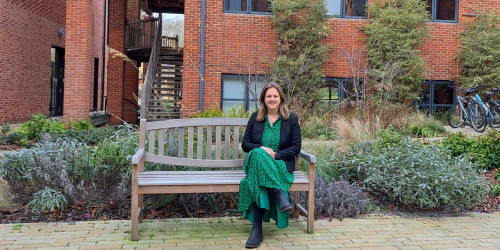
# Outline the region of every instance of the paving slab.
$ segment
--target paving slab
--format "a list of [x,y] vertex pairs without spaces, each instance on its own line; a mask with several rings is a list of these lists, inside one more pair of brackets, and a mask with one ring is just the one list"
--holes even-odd
[[[470,213],[459,217],[427,218],[406,218],[383,215],[369,215],[356,219],[348,218],[341,221],[322,219],[315,221],[315,234],[306,234],[306,222],[304,218],[291,219],[289,228],[278,230],[273,223],[264,223],[264,241],[259,249],[500,249],[500,213]],[[58,223],[0,224],[0,249],[128,249],[243,249],[251,227],[248,221],[232,217],[215,218],[146,220],[139,227],[140,236],[138,241],[130,241],[130,222],[125,220]]]

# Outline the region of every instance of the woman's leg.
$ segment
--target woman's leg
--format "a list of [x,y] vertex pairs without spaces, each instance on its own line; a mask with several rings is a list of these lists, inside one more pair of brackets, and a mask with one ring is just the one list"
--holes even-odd
[[258,207],[256,203],[253,203],[252,206],[253,206],[254,214],[254,220],[252,225],[252,229],[249,237],[246,243],[246,247],[249,248],[256,248],[260,246],[260,245],[263,240],[262,225],[262,221],[265,211],[264,209]]
[[280,213],[291,210],[292,209],[292,205],[291,205],[287,196],[286,196],[284,191],[280,189],[274,189],[270,189],[273,194],[274,194]]

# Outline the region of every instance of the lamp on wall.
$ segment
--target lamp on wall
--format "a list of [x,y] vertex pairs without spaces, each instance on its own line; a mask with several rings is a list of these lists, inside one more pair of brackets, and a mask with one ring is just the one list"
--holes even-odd
[[61,29],[58,30],[58,35],[60,36],[64,35],[64,31]]

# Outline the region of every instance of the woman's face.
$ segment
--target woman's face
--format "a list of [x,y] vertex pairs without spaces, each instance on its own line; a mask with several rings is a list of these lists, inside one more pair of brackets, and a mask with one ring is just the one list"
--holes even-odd
[[266,105],[268,110],[277,110],[281,101],[279,93],[277,89],[272,87],[272,88],[267,89],[265,96],[265,101],[264,99],[265,105]]

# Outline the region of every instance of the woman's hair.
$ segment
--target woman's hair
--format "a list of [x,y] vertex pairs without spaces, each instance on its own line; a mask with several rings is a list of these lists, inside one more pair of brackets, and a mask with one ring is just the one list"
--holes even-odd
[[278,110],[278,112],[282,117],[285,121],[286,120],[288,119],[290,114],[288,109],[285,103],[286,100],[285,95],[280,85],[275,82],[269,82],[262,90],[259,99],[260,103],[260,107],[257,114],[256,120],[259,121],[263,121],[265,120],[265,116],[268,112],[267,107],[265,103],[265,98],[267,90],[271,88],[274,88],[278,90],[280,98],[280,102]]

